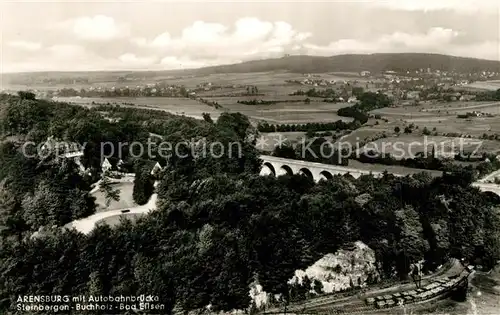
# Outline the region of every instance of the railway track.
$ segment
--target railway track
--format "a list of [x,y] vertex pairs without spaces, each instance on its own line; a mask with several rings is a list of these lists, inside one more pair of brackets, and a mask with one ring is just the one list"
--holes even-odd
[[[436,299],[444,298],[459,286],[464,284],[467,280],[469,272],[462,267],[458,261],[451,261],[448,268],[423,278],[421,289],[415,290],[413,283],[397,285],[387,288],[369,291],[348,297],[340,298],[334,296],[317,298],[300,304],[290,305],[286,310],[286,314],[352,314],[381,313],[386,312],[391,309],[395,309],[403,305],[411,307],[411,305],[426,303]],[[282,307],[265,311],[264,314],[283,314],[284,310]]]

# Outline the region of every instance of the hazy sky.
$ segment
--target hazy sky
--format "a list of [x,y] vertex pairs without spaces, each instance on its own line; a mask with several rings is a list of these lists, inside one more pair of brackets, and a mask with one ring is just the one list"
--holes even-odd
[[500,60],[500,0],[394,0],[307,1],[163,1],[10,1],[0,0],[1,72],[56,70],[60,71],[87,70],[179,69],[238,62],[251,59],[282,56],[286,54],[332,55],[348,53],[403,52],[431,52],[489,59]]

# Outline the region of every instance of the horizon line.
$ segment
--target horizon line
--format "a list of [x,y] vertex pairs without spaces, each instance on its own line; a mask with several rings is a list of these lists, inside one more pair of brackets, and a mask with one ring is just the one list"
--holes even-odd
[[223,66],[228,66],[241,64],[251,62],[260,61],[281,59],[289,57],[302,57],[325,58],[329,58],[343,56],[358,56],[381,55],[402,55],[406,54],[427,55],[432,55],[448,57],[474,60],[490,62],[496,62],[500,64],[500,55],[498,60],[465,56],[461,56],[442,53],[426,52],[381,52],[377,53],[348,53],[323,56],[303,54],[291,55],[293,54],[286,54],[281,57],[268,58],[252,59],[234,63],[223,63],[216,65],[212,65],[192,68],[176,69],[159,69],[155,70],[149,69],[124,69],[108,70],[104,69],[98,70],[40,70],[4,72],[0,68],[0,75],[19,74],[42,73],[88,73],[105,72],[109,73],[118,72],[179,72],[193,70],[198,70]]

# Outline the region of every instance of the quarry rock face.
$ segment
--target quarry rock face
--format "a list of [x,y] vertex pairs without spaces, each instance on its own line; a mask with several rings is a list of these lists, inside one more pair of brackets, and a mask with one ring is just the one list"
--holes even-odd
[[288,283],[298,282],[300,284],[306,275],[311,281],[318,280],[323,284],[323,293],[330,293],[347,289],[353,286],[365,287],[369,276],[377,278],[378,274],[376,267],[375,252],[363,243],[358,241],[354,244],[354,248],[350,250],[341,249],[334,254],[328,254],[316,262],[305,270],[297,270],[294,277]]
[[[352,286],[359,287],[365,287],[369,281],[369,277],[374,280],[379,278],[374,251],[361,241],[355,242],[351,249],[340,249],[335,254],[329,253],[304,270],[296,270],[294,276],[289,280],[288,284],[301,283],[306,276],[312,281],[317,280],[322,284],[324,293],[330,293],[351,288]],[[250,297],[257,308],[261,308],[269,304],[271,300],[276,300],[280,298],[265,292],[256,279],[250,287]]]

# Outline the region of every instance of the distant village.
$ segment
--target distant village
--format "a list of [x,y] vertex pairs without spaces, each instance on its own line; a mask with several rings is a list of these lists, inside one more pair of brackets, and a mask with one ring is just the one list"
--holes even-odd
[[[483,71],[468,74],[442,71],[428,68],[415,71],[398,72],[394,71],[386,71],[382,73],[373,74],[369,71],[362,71],[356,74],[351,74],[342,80],[333,74],[303,74],[303,79],[285,80],[286,84],[305,86],[312,88],[321,87],[333,89],[338,97],[332,101],[353,103],[357,101],[353,93],[354,87],[362,88],[366,91],[379,91],[398,103],[405,105],[422,101],[438,100],[447,102],[456,101],[471,101],[476,99],[478,92],[472,91],[467,91],[467,85],[474,82],[494,79],[500,77],[500,72]],[[60,89],[38,90],[31,90],[40,98],[74,97],[78,98],[117,97],[180,97],[200,99],[200,95],[212,91],[225,91],[225,93],[217,96],[234,96],[259,95],[257,86],[237,84],[218,85],[208,81],[189,88],[182,85],[159,82],[132,86],[102,86],[96,85],[79,89],[68,87]],[[81,83],[75,79],[72,83],[76,84]],[[122,80],[118,83],[124,84],[128,81]]]

